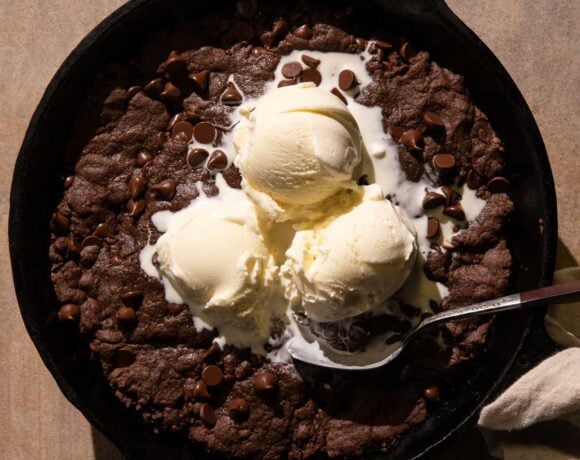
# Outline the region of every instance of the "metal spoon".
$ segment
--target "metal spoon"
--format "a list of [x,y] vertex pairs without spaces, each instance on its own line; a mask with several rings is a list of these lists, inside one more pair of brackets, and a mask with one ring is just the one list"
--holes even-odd
[[580,300],[580,281],[573,281],[508,296],[442,312],[428,317],[418,324],[405,335],[399,343],[398,348],[394,349],[389,355],[376,362],[363,365],[347,365],[335,362],[329,359],[322,359],[318,356],[309,353],[308,348],[300,347],[296,338],[291,339],[288,344],[288,351],[293,358],[300,361],[322,367],[341,370],[360,371],[376,369],[386,365],[398,357],[406,346],[415,338],[426,329],[440,323],[464,318],[498,313],[507,311],[558,303],[565,303]]

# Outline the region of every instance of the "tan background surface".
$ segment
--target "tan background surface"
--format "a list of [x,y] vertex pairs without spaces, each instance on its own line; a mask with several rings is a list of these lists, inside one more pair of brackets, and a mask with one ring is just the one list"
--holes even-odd
[[[0,384],[0,459],[115,459],[121,456],[102,436],[94,432],[81,414],[66,401],[44,367],[24,329],[13,292],[7,248],[7,229],[9,190],[13,165],[28,122],[48,82],[64,59],[88,31],[124,1],[120,0],[65,1],[61,0],[0,0],[0,150],[2,157],[0,164],[0,303],[0,364],[2,371]],[[529,104],[541,129],[551,161],[558,193],[561,241],[559,265],[570,265],[580,258],[580,239],[576,236],[580,218],[578,199],[580,192],[579,125],[580,51],[579,46],[580,4],[578,0],[486,0],[448,0],[449,5],[493,50],[514,78]],[[446,452],[445,458],[458,458],[466,454],[462,446],[483,446],[474,430]]]

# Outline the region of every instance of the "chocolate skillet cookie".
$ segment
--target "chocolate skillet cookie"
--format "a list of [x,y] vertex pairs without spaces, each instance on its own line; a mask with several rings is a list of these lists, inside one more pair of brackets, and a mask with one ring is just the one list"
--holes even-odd
[[[62,305],[58,315],[62,322],[76,322],[119,399],[157,430],[180,432],[213,454],[236,458],[297,458],[361,456],[388,451],[408,428],[425,420],[431,408],[483,347],[490,322],[466,320],[449,324],[439,336],[446,346],[436,346],[428,339],[416,345],[405,362],[371,374],[340,375],[308,368],[307,379],[293,364],[273,363],[244,349],[213,344],[217,330],[196,332],[189,307],[167,302],[162,284],[142,271],[138,254],[147,243],[154,243],[160,235],[150,219],[157,211],[182,209],[197,197],[197,182],[208,197],[218,193],[214,174],[221,172],[230,187],[240,188],[241,174],[220,149],[221,139],[231,128],[228,114],[246,98],[260,97],[282,57],[295,49],[306,50],[301,68],[287,68],[284,85],[321,79],[317,59],[308,56],[307,51],[370,52],[367,69],[373,81],[355,96],[357,103],[382,108],[383,126],[398,144],[400,163],[409,181],[416,181],[427,171],[435,186],[464,183],[487,203],[476,221],[466,226],[460,198],[450,187],[441,194],[427,190],[422,207],[440,209],[457,221],[458,232],[444,247],[436,243],[440,222],[430,217],[428,233],[434,243],[423,268],[430,278],[445,284],[450,292],[441,303],[432,301],[433,312],[503,295],[507,285],[512,260],[502,229],[512,209],[507,180],[502,175],[502,145],[485,116],[472,102],[461,77],[431,61],[429,54],[400,39],[388,40],[380,33],[349,25],[352,7],[321,4],[243,1],[218,8],[217,12],[183,21],[146,39],[134,58],[106,66],[97,76],[76,118],[76,125],[64,153],[70,175],[64,181],[64,195],[53,215],[50,253],[55,291]],[[403,333],[419,313],[414,306],[405,306],[406,319],[390,326]],[[343,74],[334,92],[339,98],[354,85],[352,75]],[[188,143],[193,139],[210,147],[188,151]],[[237,87],[227,80],[233,74]]]

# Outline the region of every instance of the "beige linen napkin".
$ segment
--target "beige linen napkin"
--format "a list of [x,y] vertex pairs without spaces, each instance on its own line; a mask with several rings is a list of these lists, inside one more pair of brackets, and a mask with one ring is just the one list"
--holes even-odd
[[[580,302],[573,304],[554,305],[549,308],[545,318],[546,331],[558,345],[569,348],[559,352],[541,363],[518,380],[493,402],[482,409],[478,423],[492,455],[506,460],[525,459],[580,459]],[[580,267],[574,267],[558,271],[555,276],[554,283],[580,279]]]

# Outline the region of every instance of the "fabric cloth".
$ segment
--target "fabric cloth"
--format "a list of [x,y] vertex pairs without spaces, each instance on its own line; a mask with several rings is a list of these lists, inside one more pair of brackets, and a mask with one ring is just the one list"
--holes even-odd
[[[493,402],[482,409],[478,423],[489,447],[490,455],[508,460],[523,459],[580,459],[580,302],[550,306],[545,317],[546,330],[552,339],[559,345],[567,348],[544,361],[519,379]],[[555,284],[580,278],[580,267],[574,267],[558,271],[555,276]]]

